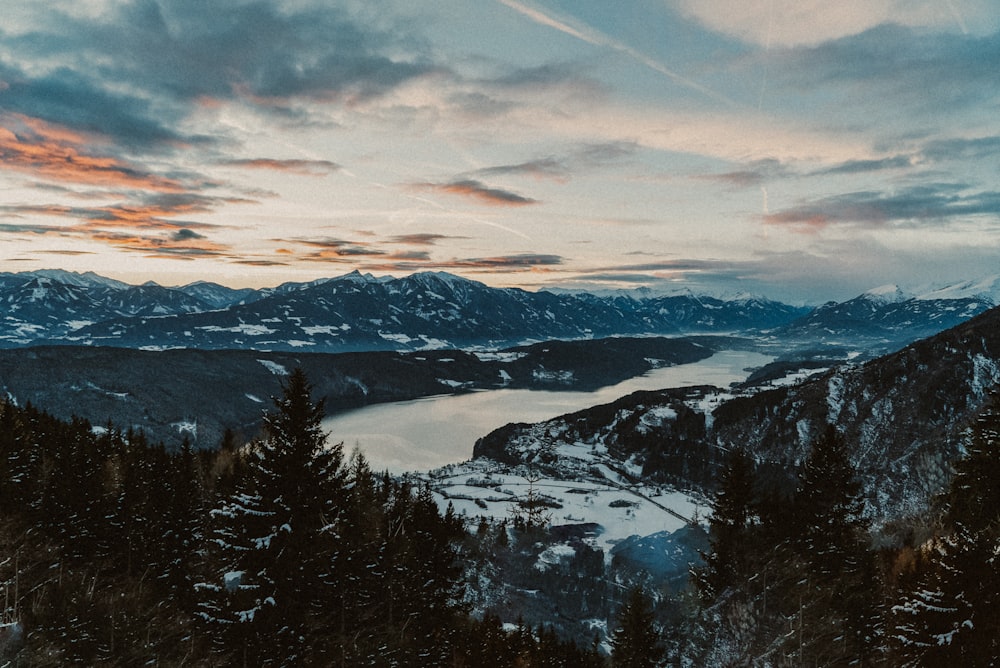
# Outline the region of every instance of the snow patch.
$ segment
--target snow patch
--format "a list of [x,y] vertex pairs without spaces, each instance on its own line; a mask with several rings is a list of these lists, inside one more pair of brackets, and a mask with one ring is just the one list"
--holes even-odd
[[493,351],[472,352],[481,361],[487,362],[490,361],[496,361],[504,363],[510,363],[521,359],[529,355],[525,352]]
[[285,376],[289,375],[289,371],[282,365],[274,361],[263,359],[258,359],[257,361],[270,371],[272,374],[280,376]]

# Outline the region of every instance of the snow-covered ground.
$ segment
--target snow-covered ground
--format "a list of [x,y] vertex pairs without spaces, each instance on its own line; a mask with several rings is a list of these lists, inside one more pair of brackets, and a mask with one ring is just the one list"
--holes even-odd
[[557,447],[559,466],[546,467],[547,475],[528,465],[512,467],[485,458],[448,466],[417,476],[429,482],[442,512],[450,503],[458,514],[468,518],[473,529],[479,516],[499,520],[520,512],[518,503],[533,496],[548,504],[545,513],[550,525],[595,524],[599,526],[590,542],[608,555],[613,546],[628,537],[675,531],[687,523],[704,521],[708,511],[704,500],[666,486],[633,483],[620,464],[609,458],[605,449],[581,443]]

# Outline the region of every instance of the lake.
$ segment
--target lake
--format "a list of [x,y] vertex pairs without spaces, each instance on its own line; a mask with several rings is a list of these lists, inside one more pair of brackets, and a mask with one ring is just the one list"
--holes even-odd
[[373,405],[327,418],[323,424],[333,442],[343,441],[347,454],[356,446],[363,452],[375,471],[388,470],[392,473],[427,470],[470,459],[475,441],[497,428],[513,422],[535,423],[593,406],[610,402],[635,391],[699,385],[712,385],[723,387],[746,379],[749,369],[759,368],[773,360],[773,356],[745,351],[724,351],[698,362],[658,369],[615,385],[588,392],[509,389],[487,390],[458,395],[443,395],[402,402]]

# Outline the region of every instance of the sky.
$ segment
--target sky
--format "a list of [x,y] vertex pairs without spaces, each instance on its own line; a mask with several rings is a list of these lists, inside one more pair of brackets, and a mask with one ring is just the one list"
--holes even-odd
[[447,271],[499,287],[685,290],[725,295],[747,292],[804,304],[846,298],[891,282],[910,290],[1000,274],[1000,6],[993,0],[564,0],[46,0],[5,0],[0,39],[0,272],[58,268],[171,286],[205,279],[234,287],[260,287],[359,272],[399,276],[421,271]]

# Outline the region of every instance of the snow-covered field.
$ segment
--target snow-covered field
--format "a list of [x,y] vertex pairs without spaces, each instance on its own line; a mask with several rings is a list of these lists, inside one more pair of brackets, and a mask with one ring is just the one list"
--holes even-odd
[[512,467],[486,459],[446,466],[418,476],[429,483],[443,512],[450,503],[458,514],[467,517],[473,529],[478,517],[499,520],[520,512],[518,503],[533,497],[546,503],[545,515],[551,525],[594,524],[600,526],[590,543],[608,553],[612,547],[629,536],[645,536],[660,532],[673,532],[690,522],[703,522],[708,511],[704,500],[666,486],[631,483],[633,478],[609,457],[605,449],[584,444],[559,446],[557,466],[546,467],[546,475],[527,465]]

